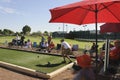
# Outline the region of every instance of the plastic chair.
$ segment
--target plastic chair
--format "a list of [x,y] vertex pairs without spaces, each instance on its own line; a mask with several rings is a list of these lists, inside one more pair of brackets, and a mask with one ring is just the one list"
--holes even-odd
[[72,51],[78,51],[78,47],[79,48],[77,44],[76,44],[72,46]]
[[57,48],[55,49],[60,50],[61,46],[61,44],[57,44]]
[[37,47],[37,42],[33,42],[33,47]]

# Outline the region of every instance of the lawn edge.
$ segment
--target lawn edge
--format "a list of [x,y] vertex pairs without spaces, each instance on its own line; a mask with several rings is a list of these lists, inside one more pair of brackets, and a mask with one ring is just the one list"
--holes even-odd
[[50,78],[54,77],[60,73],[72,67],[73,63],[71,63],[65,66],[54,71],[50,73],[44,73],[31,69],[24,67],[16,65],[9,63],[1,61],[0,62],[0,66],[3,67],[14,70],[20,72],[33,76],[43,78]]

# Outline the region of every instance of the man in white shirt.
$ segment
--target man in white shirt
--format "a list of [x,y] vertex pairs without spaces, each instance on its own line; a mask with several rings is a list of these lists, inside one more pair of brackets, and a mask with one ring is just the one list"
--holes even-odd
[[71,63],[72,61],[69,56],[69,55],[71,51],[71,47],[66,41],[65,42],[63,38],[61,41],[61,46],[62,54],[64,61],[65,62],[66,62],[65,58],[68,58]]

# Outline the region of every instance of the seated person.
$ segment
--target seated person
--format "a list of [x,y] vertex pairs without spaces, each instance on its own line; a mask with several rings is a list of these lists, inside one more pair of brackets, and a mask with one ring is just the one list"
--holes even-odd
[[[115,40],[114,43],[114,47],[110,48],[109,51],[110,49],[109,54],[109,65],[107,71],[109,74],[116,74],[118,69],[117,67],[119,67],[120,61],[120,40]],[[104,57],[105,53],[106,52],[102,52],[103,55],[99,56],[102,57],[100,56]],[[103,72],[103,70],[99,71],[102,72]],[[104,60],[103,61],[104,63]]]
[[48,47],[48,51],[51,52],[51,50],[55,48],[55,43],[54,45],[53,41],[51,41]]
[[77,63],[81,68],[77,73],[74,78],[73,80],[95,80],[95,75],[93,70],[92,67],[91,63],[92,61],[91,57],[88,55],[84,54],[80,56],[78,56],[76,57]]
[[32,44],[30,40],[28,38],[28,40],[24,42],[24,44],[23,48],[32,48]]
[[[103,44],[101,49],[104,50],[105,50],[105,43]],[[110,43],[110,48],[114,47],[115,46]]]
[[91,56],[93,56],[93,53],[96,52],[96,47],[99,47],[95,45],[97,44],[93,43],[93,46],[92,44],[90,51],[89,49],[90,55]]
[[42,49],[44,49],[43,45],[44,47],[44,41],[41,41],[39,47]]
[[27,44],[28,48],[32,48],[32,41],[31,43],[30,39],[28,39]]
[[46,50],[48,47],[48,42],[46,41],[43,45],[43,46]]
[[[104,43],[100,49],[100,59],[103,60],[104,58],[105,52],[105,48],[106,44]],[[111,50],[114,46],[114,45],[110,43],[110,47],[109,45],[110,49]]]
[[[114,43],[114,47],[110,48],[109,58],[110,62],[110,64],[117,64],[115,65],[119,64],[120,56],[120,40],[115,40]],[[102,53],[101,51],[100,58],[102,57],[103,58],[105,54],[104,50]]]
[[16,39],[12,39],[12,44],[16,46],[17,44],[17,43]]
[[43,49],[47,49],[44,51],[48,50],[48,42],[47,41],[45,42],[41,41],[43,42],[40,42],[40,52],[42,48]]
[[25,41],[23,48],[28,48],[27,41]]
[[110,63],[114,63],[119,64],[120,62],[119,63],[120,57],[120,40],[115,40],[114,43],[114,48],[111,48],[110,55],[109,53],[110,58],[109,56],[110,62]]

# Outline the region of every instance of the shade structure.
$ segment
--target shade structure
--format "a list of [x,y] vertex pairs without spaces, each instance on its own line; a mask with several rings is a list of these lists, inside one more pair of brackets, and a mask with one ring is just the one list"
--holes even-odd
[[112,33],[111,32],[115,33],[120,32],[120,23],[107,23],[100,26],[100,33],[110,33],[108,32]]
[[[95,23],[96,35],[96,46],[97,44],[97,28],[98,24],[96,23],[119,23],[120,21],[120,0],[85,0],[77,2],[62,6],[51,9],[50,10],[51,14],[51,18],[50,22],[59,23],[68,23],[81,25],[82,24],[86,24]],[[98,51],[96,47],[96,61],[97,63],[98,56]],[[97,65],[96,63],[96,68],[97,66]]]
[[96,21],[96,16],[97,18],[97,22],[101,23],[110,22],[108,23],[112,22],[110,23],[116,22],[120,22],[120,13],[119,15],[120,9],[120,0],[84,0],[82,1],[70,4],[64,6],[58,7],[51,9],[50,8],[51,16],[52,16],[50,22],[54,22],[67,23],[77,24],[81,25],[82,24],[95,23]]

